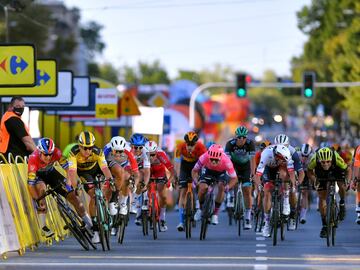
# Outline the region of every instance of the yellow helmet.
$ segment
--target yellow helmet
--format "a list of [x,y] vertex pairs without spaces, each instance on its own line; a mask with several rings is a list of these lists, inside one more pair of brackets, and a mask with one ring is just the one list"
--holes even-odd
[[317,156],[320,161],[327,161],[332,160],[333,155],[333,151],[329,148],[327,147],[323,147],[325,148],[321,148],[317,153]]
[[195,132],[191,131],[190,131],[186,133],[184,137],[185,142],[188,144],[195,144],[198,140],[199,139],[197,134]]
[[86,131],[82,131],[79,136],[78,143],[80,146],[87,147],[93,147],[95,144],[95,137],[92,132]]

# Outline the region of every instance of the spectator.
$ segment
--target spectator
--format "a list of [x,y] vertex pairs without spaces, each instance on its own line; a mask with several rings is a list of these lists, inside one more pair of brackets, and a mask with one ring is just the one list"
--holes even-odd
[[7,159],[9,153],[11,153],[14,157],[19,156],[23,157],[28,156],[33,152],[36,148],[35,144],[30,135],[30,133],[24,122],[22,121],[21,116],[24,111],[25,103],[23,97],[16,96],[12,98],[7,111],[2,117],[0,127],[0,153],[4,154]]

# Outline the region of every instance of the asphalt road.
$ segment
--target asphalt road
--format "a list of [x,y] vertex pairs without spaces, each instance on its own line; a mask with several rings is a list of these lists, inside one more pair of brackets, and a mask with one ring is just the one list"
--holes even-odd
[[[20,257],[15,253],[9,253],[9,258],[0,262],[0,270],[7,269],[76,269],[197,269],[289,269],[360,269],[360,225],[355,224],[354,204],[348,203],[348,209],[346,218],[340,225],[337,235],[337,242],[335,247],[327,247],[325,239],[319,238],[320,220],[318,212],[313,208],[308,215],[308,222],[304,225],[300,225],[299,229],[293,232],[287,231],[284,241],[273,247],[271,238],[263,238],[260,233],[256,233],[252,230],[246,231],[239,237],[237,235],[236,226],[228,226],[227,215],[223,212],[220,217],[220,224],[216,226],[210,226],[206,241],[199,241],[199,225],[193,230],[193,239],[185,240],[185,233],[177,232],[176,227],[178,220],[176,211],[168,212],[167,217],[169,230],[158,234],[158,240],[153,240],[151,235],[144,237],[140,227],[135,226],[132,221],[127,228],[123,246],[116,243],[116,237],[112,237],[112,250],[107,252],[101,250],[87,251],[82,250],[75,240],[71,238],[48,247],[44,245],[38,248],[35,252],[26,251],[25,255]],[[347,200],[353,203],[353,196]]]

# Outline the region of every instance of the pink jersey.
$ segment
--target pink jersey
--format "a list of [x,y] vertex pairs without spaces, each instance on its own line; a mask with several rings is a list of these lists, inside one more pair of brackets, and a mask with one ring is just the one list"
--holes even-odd
[[210,160],[210,158],[207,151],[203,155],[202,154],[194,167],[194,171],[199,171],[204,167],[207,169],[220,172],[226,171],[228,175],[232,178],[236,177],[236,173],[232,163],[229,157],[224,153],[222,153],[221,159],[219,163],[215,166]]

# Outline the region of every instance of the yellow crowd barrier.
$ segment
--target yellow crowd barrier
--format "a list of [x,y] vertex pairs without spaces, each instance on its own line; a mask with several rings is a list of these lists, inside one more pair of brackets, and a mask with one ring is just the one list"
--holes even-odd
[[[17,251],[19,255],[23,255],[28,247],[32,251],[41,243],[45,243],[49,245],[52,243],[52,239],[47,239],[42,236],[37,213],[32,199],[28,190],[27,183],[28,178],[27,167],[27,161],[18,156],[15,160],[12,156],[9,156],[9,161],[0,153],[0,160],[3,162],[0,165],[0,254],[3,258],[7,258],[7,252],[12,251]],[[68,233],[63,229],[65,224],[60,215],[55,201],[51,196],[47,196],[46,199],[48,211],[46,220],[47,224],[55,233],[54,239],[57,241],[63,240]]]

